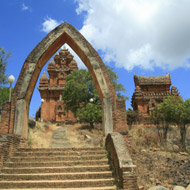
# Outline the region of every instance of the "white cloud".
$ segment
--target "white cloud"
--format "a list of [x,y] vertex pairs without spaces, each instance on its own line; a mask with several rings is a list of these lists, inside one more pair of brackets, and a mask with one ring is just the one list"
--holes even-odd
[[59,22],[49,17],[48,17],[46,18],[45,19],[43,23],[42,22],[42,27],[41,31],[46,32],[44,33],[49,33],[51,31],[60,24],[62,23],[60,22]]
[[154,69],[154,67],[159,67],[165,69],[174,69],[180,67],[190,67],[190,62],[188,62],[186,58],[190,58],[190,24],[189,20],[190,16],[190,0],[153,0],[103,0],[76,0],[78,3],[78,7],[76,10],[77,14],[85,13],[85,19],[82,27],[80,31],[92,44],[96,49],[101,49],[104,53],[104,61],[115,61],[117,67],[123,67],[128,70],[132,69],[136,66],[146,69]]
[[29,6],[26,6],[23,2],[21,10],[22,9],[24,11],[29,10]]

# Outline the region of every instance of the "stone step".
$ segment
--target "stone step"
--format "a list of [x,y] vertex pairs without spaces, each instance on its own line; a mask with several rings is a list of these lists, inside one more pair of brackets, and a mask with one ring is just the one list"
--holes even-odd
[[18,149],[18,152],[53,152],[62,151],[64,152],[67,151],[65,152],[70,151],[79,151],[77,152],[86,151],[91,151],[89,152],[97,151],[106,150],[102,147],[97,147],[81,148],[76,148],[72,147],[74,148],[53,148],[55,149],[49,148],[22,148]]
[[53,143],[59,142],[70,143],[67,139],[57,138],[55,139],[54,137],[52,140],[52,144]]
[[69,161],[86,160],[97,160],[106,159],[106,155],[104,154],[100,155],[88,155],[76,156],[78,155],[70,156],[71,155],[67,156],[60,156],[44,157],[11,157],[9,161],[12,162],[42,162],[47,161],[45,162],[50,161]]
[[12,188],[16,189],[21,188],[59,188],[66,188],[91,187],[95,187],[114,186],[114,179],[112,178],[108,179],[89,179],[83,180],[85,179],[79,180],[57,180],[49,181],[51,180],[35,181],[0,181],[0,189],[5,189]]
[[65,166],[69,166],[86,165],[104,165],[108,163],[108,160],[107,159],[103,159],[101,160],[89,160],[73,161],[60,161],[44,162],[7,162],[5,165],[5,167],[10,167],[14,168],[23,167],[44,167],[44,166],[48,167]]
[[60,140],[69,141],[67,137],[59,136],[52,136],[52,140]]
[[69,141],[68,140],[68,139],[66,135],[52,135],[52,139],[61,139]]
[[50,173],[46,174],[42,173],[34,174],[0,174],[0,177],[1,181],[13,181],[30,180],[37,180],[35,181],[42,180],[67,180],[92,179],[105,179],[112,178],[112,172],[110,171],[103,171],[101,172],[89,172],[71,173]]
[[51,147],[54,148],[70,148],[74,146],[71,144],[52,144]]
[[71,173],[78,172],[87,172],[108,171],[110,170],[110,166],[108,165],[96,165],[92,166],[92,165],[90,166],[75,166],[69,167],[71,166],[65,167],[42,167],[28,168],[30,167],[24,168],[5,168],[7,167],[2,168],[2,173],[11,174],[24,174],[41,173],[60,173],[73,172]]
[[[35,156],[57,156],[72,155],[95,155],[106,154],[106,151],[104,150],[101,150],[97,151],[55,151],[49,152],[51,151],[43,152],[44,151],[40,152],[16,152],[14,153],[14,157],[26,157],[30,156],[28,157]],[[53,147],[52,149],[54,149]]]
[[[85,188],[87,187],[77,188],[58,188],[58,190],[117,190],[116,186],[111,186],[107,187],[105,186],[103,187],[89,187]],[[37,188],[39,190],[54,190],[57,188]],[[20,188],[16,190],[35,190],[37,189],[35,188],[23,188],[21,189]],[[1,189],[4,190],[8,190],[6,189]]]
[[63,139],[59,138],[55,139],[53,137],[52,142],[53,143],[59,142],[70,143],[67,139]]

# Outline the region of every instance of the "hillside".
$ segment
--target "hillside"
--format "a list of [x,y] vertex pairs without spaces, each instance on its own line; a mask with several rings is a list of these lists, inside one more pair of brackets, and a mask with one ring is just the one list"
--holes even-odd
[[[130,128],[128,136],[131,136],[132,142],[129,148],[130,153],[134,163],[137,165],[138,180],[139,186],[143,186],[147,189],[157,184],[160,184],[171,189],[176,185],[180,185],[186,187],[190,182],[190,151],[184,152],[180,152],[178,145],[178,141],[179,135],[177,129],[175,128],[170,129],[168,136],[168,142],[166,147],[160,144],[157,130],[153,127],[135,126],[137,127]],[[89,131],[88,125],[78,124],[73,125],[67,125],[67,129],[66,134],[69,141],[74,147],[88,147],[103,146],[103,138],[102,134],[101,125],[97,125],[94,130]],[[36,127],[33,129],[30,128],[29,133],[29,138],[28,142],[30,146],[34,148],[39,147],[50,147],[51,145],[53,131],[59,129],[65,125],[58,125],[50,123],[43,123],[37,122]],[[190,143],[190,128],[188,132],[187,144],[189,149]]]

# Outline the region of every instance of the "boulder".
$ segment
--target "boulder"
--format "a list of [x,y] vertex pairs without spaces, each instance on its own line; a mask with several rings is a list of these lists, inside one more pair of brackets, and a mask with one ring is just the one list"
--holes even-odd
[[148,189],[149,190],[170,190],[168,188],[161,186],[155,186]]
[[36,125],[36,121],[32,119],[30,119],[29,118],[28,123],[29,128],[34,129]]
[[172,189],[175,190],[185,190],[185,188],[181,186],[176,186]]

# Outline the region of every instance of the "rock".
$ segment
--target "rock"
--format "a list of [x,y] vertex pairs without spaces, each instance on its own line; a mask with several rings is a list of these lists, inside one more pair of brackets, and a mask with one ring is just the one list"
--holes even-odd
[[185,152],[181,152],[178,154],[186,156],[187,155],[189,154]]
[[153,184],[155,182],[155,178],[150,178],[150,180]]
[[29,128],[34,129],[36,125],[36,121],[32,119],[30,119],[29,118],[28,123]]
[[185,188],[181,186],[176,186],[172,189],[175,190],[185,190]]
[[88,135],[85,135],[86,140],[87,139],[91,139],[92,138]]
[[45,125],[42,126],[46,129],[49,129],[49,126],[45,124]]
[[122,135],[128,135],[128,131],[120,131],[119,133]]
[[161,186],[155,186],[148,189],[149,190],[170,190],[168,188]]
[[186,189],[186,190],[190,190],[190,184],[189,184]]
[[173,151],[175,152],[179,152],[179,146],[177,145],[173,145]]

